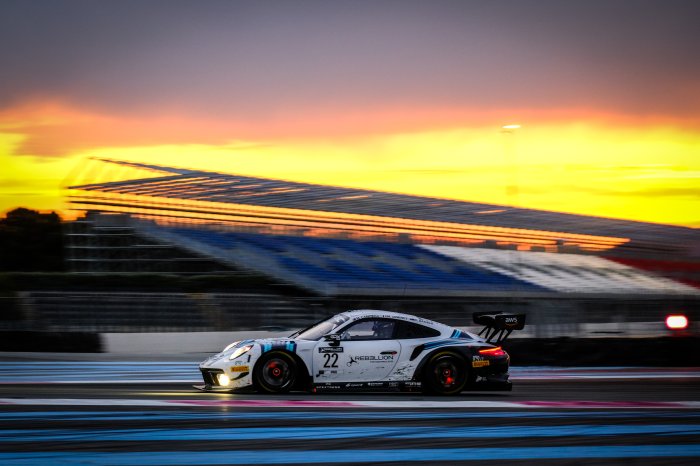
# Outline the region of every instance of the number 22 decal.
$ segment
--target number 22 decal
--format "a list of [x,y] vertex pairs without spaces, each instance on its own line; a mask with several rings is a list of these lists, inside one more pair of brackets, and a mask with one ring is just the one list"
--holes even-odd
[[326,368],[336,368],[338,367],[337,363],[338,361],[338,354],[334,353],[330,353],[329,355],[328,353],[323,355],[325,359],[324,366]]

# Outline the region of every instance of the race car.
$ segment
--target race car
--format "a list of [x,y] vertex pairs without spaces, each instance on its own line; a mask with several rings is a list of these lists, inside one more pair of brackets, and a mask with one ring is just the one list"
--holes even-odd
[[508,379],[509,355],[498,345],[514,330],[523,329],[525,314],[488,313],[482,312],[473,314],[474,322],[485,326],[478,335],[416,316],[379,310],[355,310],[341,313],[316,323],[285,338],[245,340],[232,343],[221,352],[202,362],[199,367],[205,383],[194,388],[207,391],[228,391],[253,390],[263,393],[285,393],[291,390],[324,391],[422,391],[429,394],[454,395],[466,390],[512,390]]

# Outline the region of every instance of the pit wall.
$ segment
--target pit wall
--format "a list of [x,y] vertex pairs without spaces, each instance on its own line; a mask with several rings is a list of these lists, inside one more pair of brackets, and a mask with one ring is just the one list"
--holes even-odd
[[[512,338],[501,344],[511,356],[511,364],[521,366],[643,366],[666,367],[700,367],[700,337],[680,333],[669,336],[659,336],[647,338],[635,338],[612,336],[593,338]],[[75,353],[108,353],[125,360],[135,356],[151,355],[155,359],[165,356],[216,353],[234,341],[252,338],[271,338],[283,336],[290,332],[212,332],[136,333],[105,333],[53,332],[49,333],[35,332],[0,332],[0,351],[14,352]]]
[[220,351],[232,342],[248,339],[269,338],[288,336],[291,332],[245,331],[247,332],[183,332],[161,333],[105,333],[99,334],[102,352],[121,354],[145,354],[154,353],[163,354],[212,353]]

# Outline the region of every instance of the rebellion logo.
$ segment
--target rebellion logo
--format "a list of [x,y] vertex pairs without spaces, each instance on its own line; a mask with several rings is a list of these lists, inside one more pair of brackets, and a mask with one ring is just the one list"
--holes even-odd
[[344,350],[344,348],[340,346],[338,347],[320,347],[319,349],[319,353],[342,353]]
[[354,360],[361,361],[378,362],[393,361],[395,354],[379,354],[381,355],[376,355],[356,356]]

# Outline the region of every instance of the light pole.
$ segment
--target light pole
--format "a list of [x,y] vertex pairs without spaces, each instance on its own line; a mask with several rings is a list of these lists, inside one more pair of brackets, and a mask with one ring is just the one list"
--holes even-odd
[[508,167],[508,171],[509,175],[506,186],[506,194],[508,203],[513,207],[517,207],[518,195],[517,163],[515,147],[515,132],[522,127],[518,124],[509,124],[501,127],[501,131],[506,137],[504,144],[504,156],[505,162]]
[[[515,144],[515,132],[522,127],[518,124],[509,124],[501,127],[501,132],[506,139],[504,141],[504,161],[507,166],[508,174],[505,190],[507,202],[511,210],[517,208],[519,191],[518,186],[516,149]],[[506,251],[516,280],[521,280],[521,268],[519,252],[520,248],[516,241],[515,247],[516,251]],[[509,301],[513,312],[520,306],[512,293]],[[518,292],[520,287],[516,284],[514,291]]]

